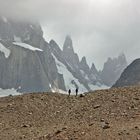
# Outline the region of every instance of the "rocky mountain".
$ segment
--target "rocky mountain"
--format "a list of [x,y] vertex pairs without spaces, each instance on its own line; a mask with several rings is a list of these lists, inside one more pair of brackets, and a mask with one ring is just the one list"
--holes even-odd
[[121,87],[125,86],[138,85],[140,84],[140,59],[137,59],[131,63],[124,71],[120,77],[117,81],[113,86],[114,87]]
[[64,90],[66,90],[63,78],[63,75],[58,73],[58,72],[55,61],[50,51],[49,44],[44,40],[43,35],[42,29],[38,23],[29,23],[18,21],[14,21],[10,19],[8,19],[4,17],[0,17],[0,80],[0,87],[4,89],[8,89],[13,88],[17,89],[21,92],[39,92],[48,91],[52,89],[52,88],[56,88]]
[[100,78],[97,70],[94,64],[93,64],[91,68],[90,68],[88,64],[87,65],[86,57],[83,57],[81,61],[80,61],[78,56],[74,51],[73,44],[72,40],[70,36],[67,36],[65,39],[63,47],[63,49],[61,50],[57,43],[53,40],[50,41],[50,45],[51,51],[55,59],[57,65],[58,71],[62,74],[63,74],[65,80],[64,80],[66,85],[66,89],[70,88],[74,89],[78,87],[82,91],[86,91],[103,88],[107,87],[104,85],[103,84]]
[[37,22],[32,23],[23,21],[17,21],[4,17],[0,17],[0,80],[1,78],[0,84],[0,88],[5,89],[9,89],[13,88],[18,90],[20,92],[34,92],[55,91],[59,92],[68,90],[70,88],[75,93],[75,88],[79,88],[79,91],[84,92],[92,90],[101,89],[106,88],[114,83],[120,75],[126,64],[125,55],[118,56],[120,57],[116,59],[110,59],[105,63],[103,71],[99,72],[96,68],[93,62],[91,68],[87,62],[86,57],[84,57],[80,60],[78,55],[79,54],[75,53],[72,40],[70,36],[66,36],[63,47],[60,47],[53,39],[48,43],[43,37],[43,32],[41,26]]
[[100,73],[100,76],[104,84],[110,87],[118,80],[120,76],[123,71],[127,66],[127,63],[126,58],[124,54],[122,54],[117,57],[119,58],[115,58],[111,59],[113,58],[108,58],[107,62],[104,63],[104,65],[103,69]]

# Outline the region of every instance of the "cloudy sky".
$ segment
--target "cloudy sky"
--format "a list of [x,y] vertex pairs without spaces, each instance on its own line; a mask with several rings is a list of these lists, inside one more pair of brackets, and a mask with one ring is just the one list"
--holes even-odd
[[9,16],[14,18],[18,18],[26,20],[39,20],[43,27],[44,32],[44,36],[48,42],[52,37],[61,47],[67,34],[71,35],[73,42],[75,50],[80,56],[80,57],[85,56],[87,57],[89,63],[94,62],[97,68],[102,68],[103,64],[109,56],[114,57],[118,55],[123,52],[125,53],[128,60],[130,62],[134,59],[140,57],[140,0],[0,0],[0,14],[3,15]]

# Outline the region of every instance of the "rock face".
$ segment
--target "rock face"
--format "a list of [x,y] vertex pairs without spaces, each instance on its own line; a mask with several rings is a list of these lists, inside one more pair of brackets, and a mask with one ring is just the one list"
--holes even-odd
[[123,71],[127,66],[127,62],[124,54],[122,54],[117,58],[113,58],[115,59],[109,58],[108,59],[106,63],[105,61],[104,67],[102,71],[100,76],[104,84],[108,86],[112,86],[118,79]]
[[50,51],[49,44],[45,41],[43,37],[43,33],[39,24],[35,23],[16,22],[6,18],[1,17],[0,20],[0,80],[0,87],[4,89],[14,88],[17,89],[21,92],[42,92],[51,90],[52,88],[56,88],[64,90],[66,90],[65,88],[63,76],[60,74],[58,72],[55,61]]
[[118,80],[113,86],[114,87],[121,87],[125,86],[138,85],[140,84],[140,59],[137,59],[131,63],[124,71]]
[[[74,89],[78,87],[79,87],[80,90],[85,91],[94,90],[99,88],[103,88],[102,86],[103,84],[99,76],[99,74],[94,64],[93,64],[91,68],[90,68],[88,64],[87,65],[86,57],[83,57],[81,61],[80,61],[78,56],[74,51],[72,40],[70,36],[67,36],[64,42],[63,49],[62,51],[60,48],[54,40],[51,40],[50,43],[51,51],[55,58],[57,62],[57,66],[59,70],[60,68],[60,74],[61,72],[61,68],[62,68],[64,79],[66,79],[65,82],[67,90],[68,88],[72,88]],[[61,67],[65,67],[65,68],[67,72],[65,72],[64,72],[64,68]],[[70,72],[71,73],[71,77],[68,73]],[[68,74],[64,74],[66,73]]]

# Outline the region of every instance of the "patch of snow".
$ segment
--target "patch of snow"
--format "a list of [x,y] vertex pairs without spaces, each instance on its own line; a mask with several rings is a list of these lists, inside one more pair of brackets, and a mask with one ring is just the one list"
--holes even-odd
[[6,24],[8,21],[6,17],[2,17],[3,20]]
[[93,74],[91,76],[92,79],[97,80],[96,76]]
[[79,71],[81,72],[83,76],[85,76],[85,72],[82,70]]
[[67,94],[67,92],[57,88],[51,86],[53,85],[49,84],[50,89],[51,87],[51,92],[56,93]]
[[71,69],[72,70],[73,70],[73,66],[72,68],[71,64],[68,63],[66,59],[67,66],[68,65]]
[[87,75],[85,77],[86,80],[90,81]]
[[86,80],[90,81],[88,75],[82,70],[80,70],[80,71],[82,75]]
[[22,42],[20,37],[14,36],[14,41],[16,42],[20,42],[21,43]]
[[26,38],[23,39],[26,41],[30,40],[30,35],[28,31],[26,33]]
[[111,88],[105,85],[100,85],[102,84],[98,85],[100,84],[95,85],[91,84],[88,84],[88,85],[92,91],[97,90],[106,89],[108,89]]
[[74,80],[78,86],[79,87],[79,91],[80,93],[87,92],[87,89],[77,80],[79,79],[77,79],[72,75],[70,71],[68,71],[68,70],[64,64],[57,60],[57,58],[52,54],[55,60],[57,67],[59,73],[62,74],[63,74],[64,79],[66,88],[67,90],[70,89],[71,89],[73,95],[74,93],[75,95],[75,89],[76,89],[75,85],[70,82],[73,80]]
[[24,47],[22,48],[28,49],[32,51],[44,51],[41,49],[37,48],[25,43],[15,42],[13,44],[19,47]]
[[71,46],[66,47],[69,49],[71,49]]
[[6,97],[4,96],[14,95],[12,96],[17,95],[21,95],[21,93],[18,93],[14,88],[10,89],[1,89],[0,87],[0,97]]
[[49,84],[49,87],[52,88],[52,86],[53,85]]
[[10,50],[6,48],[3,44],[0,43],[0,51],[4,53],[5,57],[8,58],[9,57],[11,52],[10,51]]
[[67,94],[67,92],[60,89],[54,88],[53,88],[50,90],[54,93]]

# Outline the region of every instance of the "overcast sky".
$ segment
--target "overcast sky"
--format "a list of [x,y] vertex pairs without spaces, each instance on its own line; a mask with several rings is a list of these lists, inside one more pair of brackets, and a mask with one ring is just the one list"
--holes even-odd
[[130,62],[134,59],[140,57],[140,0],[0,0],[0,14],[16,18],[20,18],[26,20],[39,20],[43,27],[44,32],[44,36],[48,42],[52,37],[61,47],[67,34],[71,35],[73,42],[75,51],[81,56],[79,57],[86,56],[89,63],[94,62],[97,68],[102,68],[103,64],[109,56],[112,57],[116,56],[123,52],[125,53],[128,60]]

